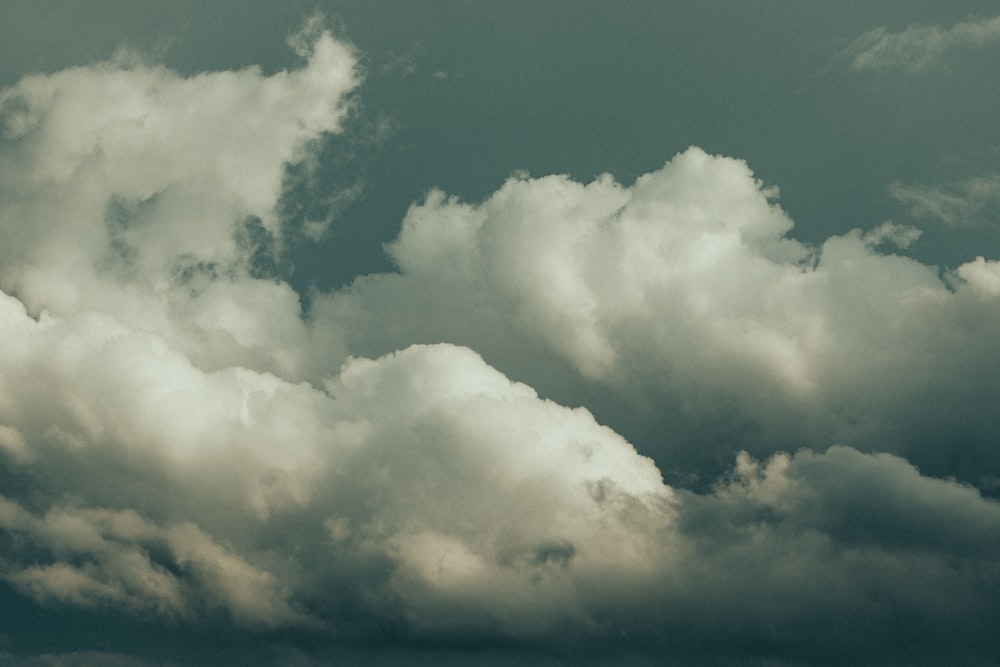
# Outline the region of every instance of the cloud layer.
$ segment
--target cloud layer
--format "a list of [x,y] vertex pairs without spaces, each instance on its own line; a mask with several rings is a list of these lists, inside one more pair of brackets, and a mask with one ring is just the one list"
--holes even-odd
[[[761,661],[848,662],[995,657],[1000,507],[992,500],[1000,467],[994,453],[1000,263],[980,257],[946,274],[890,251],[916,241],[917,231],[889,224],[807,246],[787,236],[793,224],[745,163],[692,148],[628,186],[604,175],[585,185],[563,176],[513,177],[486,201],[470,205],[436,190],[412,207],[389,251],[400,271],[360,278],[342,291],[309,294],[310,311],[276,272],[292,230],[279,214],[287,165],[307,159],[327,134],[340,130],[357,77],[354,52],[312,23],[291,42],[304,59],[300,69],[267,75],[256,69],[183,77],[128,58],[26,79],[0,95],[5,135],[0,153],[0,532],[0,575],[22,604],[114,614],[181,629],[214,623],[270,646],[258,659],[279,662],[290,646],[307,663],[310,647],[367,646],[536,651],[556,657],[643,655],[709,662],[748,655]],[[112,658],[100,641],[51,661]],[[5,655],[32,664],[48,660],[9,638]]]

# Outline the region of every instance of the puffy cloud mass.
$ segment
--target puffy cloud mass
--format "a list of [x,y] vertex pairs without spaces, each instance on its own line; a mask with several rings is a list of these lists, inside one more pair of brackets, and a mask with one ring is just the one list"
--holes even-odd
[[253,268],[262,240],[280,246],[283,235],[275,204],[282,193],[285,165],[307,158],[311,145],[325,133],[338,131],[346,110],[347,95],[357,82],[355,59],[350,48],[310,27],[293,41],[306,62],[301,69],[264,76],[258,67],[183,78],[162,67],[145,65],[128,53],[111,62],[26,78],[0,96],[5,144],[0,159],[0,213],[4,222],[0,277],[4,291],[18,296],[34,315],[44,309],[66,313],[93,310],[109,312],[130,325],[166,334],[173,344],[207,364],[240,362],[282,368],[290,362],[287,350],[269,344],[295,336],[292,331],[270,331],[270,327],[295,326],[298,298],[287,286],[265,281],[236,280]]
[[886,223],[866,233],[855,231],[810,248],[786,236],[793,224],[743,162],[691,149],[626,188],[605,175],[585,185],[561,176],[510,180],[483,204],[465,204],[436,191],[410,211],[390,251],[401,273],[360,278],[350,289],[318,300],[313,317],[328,331],[341,331],[338,347],[378,356],[412,341],[448,341],[473,347],[495,366],[567,404],[585,403],[670,470],[678,467],[713,479],[741,448],[765,456],[778,449],[846,443],[867,451],[887,450],[906,455],[926,469],[986,484],[999,472],[992,444],[997,428],[994,341],[999,325],[992,277],[997,262],[980,259],[946,273],[890,251],[916,241],[918,230]]
[[[265,648],[252,658],[264,664],[322,659],[325,651],[366,651],[376,641],[394,651],[541,651],[549,657],[669,656],[694,664],[739,657],[770,661],[988,658],[995,654],[1000,524],[994,442],[1000,262],[979,258],[945,274],[887,250],[916,241],[917,231],[889,224],[807,246],[787,236],[793,224],[743,162],[690,149],[628,186],[604,175],[585,185],[562,176],[512,178],[483,203],[467,204],[436,190],[411,208],[389,250],[400,271],[363,277],[341,291],[311,293],[306,314],[294,289],[260,267],[277,265],[294,231],[279,214],[286,170],[340,128],[358,77],[353,51],[313,24],[291,41],[304,60],[299,69],[267,75],[255,69],[185,77],[128,58],[26,79],[0,94],[5,132],[0,154],[0,574],[12,606],[124,618],[169,637],[213,627]],[[131,665],[168,653],[169,639],[147,650],[112,636],[82,639],[62,655],[8,636],[1,656],[30,665],[112,660]]]
[[[285,627],[334,638],[377,631],[404,641],[549,640],[621,645],[675,643],[677,651],[712,652],[700,646],[714,635],[723,654],[754,638],[765,652],[807,652],[815,647],[811,628],[833,624],[819,646],[838,655],[861,655],[896,633],[916,651],[953,637],[990,646],[971,619],[994,617],[1000,508],[967,485],[924,477],[903,459],[844,447],[777,455],[762,463],[740,454],[732,473],[703,494],[666,487],[655,465],[583,409],[565,409],[502,375],[469,349],[450,345],[415,346],[376,360],[354,359],[319,389],[243,368],[203,372],[151,334],[124,329],[99,316],[34,321],[9,297],[4,308],[3,403],[9,438],[23,445],[5,466],[8,494],[0,505],[0,525],[7,541],[3,577],[18,591],[43,603],[102,609],[190,622],[220,613],[250,633]],[[917,619],[903,631],[895,627],[899,615]],[[850,648],[840,645],[841,632],[855,632]],[[802,642],[784,635],[798,629],[811,638]]]

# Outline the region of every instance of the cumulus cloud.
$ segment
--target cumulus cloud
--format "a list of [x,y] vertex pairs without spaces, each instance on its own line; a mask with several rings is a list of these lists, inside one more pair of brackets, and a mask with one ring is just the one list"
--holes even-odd
[[[793,455],[777,454],[764,464],[742,453],[730,477],[707,496],[685,498],[685,529],[698,548],[693,570],[701,574],[697,590],[701,596],[692,605],[698,615],[716,614],[762,640],[791,649],[797,640],[785,633],[793,628],[808,629],[817,643],[800,654],[806,663],[820,662],[825,650],[833,650],[850,662],[890,662],[905,656],[936,662],[938,649],[969,657],[977,653],[993,654],[997,647],[981,625],[955,627],[946,618],[976,608],[978,618],[994,617],[996,604],[973,591],[993,589],[997,572],[989,561],[995,558],[998,505],[982,499],[975,489],[948,481],[923,478],[909,463],[888,454],[868,455],[846,447],[835,447],[820,455],[805,449]],[[910,614],[933,599],[940,601],[934,611]],[[729,602],[721,613],[711,603],[712,597]],[[845,632],[854,637],[851,648],[844,645]],[[948,559],[961,551],[961,565]]]
[[909,185],[899,182],[893,183],[889,190],[890,195],[909,209],[910,213],[915,217],[932,219],[949,226],[962,226],[994,222],[1000,207],[1000,175],[994,175],[975,177],[959,183],[944,187],[928,185]]
[[[436,190],[411,208],[389,250],[400,271],[360,278],[344,290],[313,294],[305,317],[292,287],[258,269],[283,251],[289,233],[279,211],[288,164],[307,160],[326,134],[339,131],[356,78],[354,53],[313,22],[291,44],[305,60],[299,69],[266,76],[256,69],[181,77],[161,67],[118,61],[27,78],[0,95],[5,132],[0,157],[0,577],[19,604],[111,614],[184,628],[214,623],[273,647],[272,663],[318,646],[364,646],[374,638],[394,647],[541,647],[560,657],[605,650],[711,661],[752,652],[761,660],[868,660],[890,640],[897,655],[982,656],[994,651],[1000,508],[975,487],[976,474],[995,474],[998,262],[981,257],[947,274],[890,252],[916,241],[918,231],[890,223],[807,246],[787,236],[793,224],[744,162],[690,149],[628,186],[604,175],[585,185],[563,176],[513,177],[483,203],[465,203]],[[3,655],[34,665],[110,661],[145,663],[100,644],[30,656],[12,639]]]
[[[561,176],[513,178],[482,204],[467,204],[435,191],[408,213],[399,236],[388,248],[401,273],[364,277],[347,290],[315,300],[313,317],[329,335],[329,346],[378,356],[413,341],[446,341],[474,347],[493,365],[567,404],[585,403],[669,470],[699,470],[711,480],[740,448],[763,454],[808,443],[824,448],[841,441],[866,450],[885,449],[902,453],[939,474],[961,474],[971,481],[998,466],[988,444],[998,425],[992,406],[997,359],[992,342],[1000,324],[989,298],[989,278],[968,264],[943,281],[937,269],[888,251],[909,246],[920,231],[890,223],[829,239],[815,248],[786,236],[793,224],[775,202],[776,193],[756,180],[745,163],[691,149],[627,187],[605,175],[586,185]],[[956,433],[951,410],[960,395],[967,421]],[[951,466],[956,459],[970,462],[963,471]]]
[[101,310],[140,328],[161,332],[202,363],[269,364],[274,370],[288,370],[288,347],[269,348],[278,338],[294,339],[299,298],[285,285],[245,278],[264,240],[280,250],[283,234],[277,208],[287,164],[304,161],[321,135],[338,131],[346,112],[346,96],[357,82],[353,50],[310,24],[292,41],[305,61],[301,68],[266,76],[257,68],[182,77],[162,67],[116,61],[25,78],[0,96],[5,141],[0,160],[0,215],[4,221],[0,251],[0,287],[22,300],[34,315],[44,309],[72,312]]
[[[321,390],[245,370],[204,373],[141,332],[105,331],[91,323],[35,322],[17,310],[4,320],[4,335],[13,343],[3,362],[3,421],[30,446],[24,461],[8,467],[6,474],[37,489],[43,505],[33,512],[12,498],[0,505],[2,529],[26,545],[23,563],[16,549],[3,568],[6,581],[39,600],[184,618],[218,606],[243,625],[314,625],[327,616],[329,586],[350,586],[353,570],[373,561],[394,564],[378,578],[360,583],[405,608],[410,622],[455,630],[466,624],[498,624],[513,634],[534,633],[559,619],[583,616],[567,567],[570,562],[597,579],[606,568],[640,572],[655,544],[645,529],[667,520],[672,496],[655,466],[583,409],[572,410],[539,399],[529,387],[510,382],[468,349],[449,346],[414,347],[377,361],[355,359]],[[292,535],[280,539],[285,523],[299,526]],[[262,554],[254,543],[280,541]],[[311,564],[286,562],[293,551]],[[74,505],[50,504],[67,494]],[[293,589],[302,600],[294,607],[288,597]],[[48,395],[44,414],[38,390]],[[329,568],[340,552],[341,568]]]
[[891,32],[882,27],[866,32],[843,52],[851,59],[851,68],[858,70],[868,69],[878,71],[898,69],[911,73],[920,72],[940,63],[946,53],[957,49],[979,47],[1000,42],[1000,16],[983,19],[970,19],[945,28],[935,25],[912,25],[899,32]]
[[[43,603],[95,607],[190,621],[219,611],[248,630],[278,626],[331,638],[376,631],[399,641],[509,641],[640,642],[692,651],[711,634],[722,654],[752,637],[774,653],[811,647],[783,635],[791,629],[833,625],[831,633],[846,632],[856,618],[867,627],[847,650],[831,635],[822,650],[848,657],[879,643],[901,613],[941,634],[969,635],[961,624],[991,611],[1000,523],[1000,508],[967,485],[924,477],[904,459],[841,447],[821,453],[778,454],[761,463],[742,453],[731,473],[705,494],[665,486],[655,465],[583,409],[567,409],[504,377],[468,348],[442,344],[411,347],[379,359],[352,359],[321,390],[254,373],[194,370],[180,355],[154,355],[144,346],[145,363],[107,364],[122,348],[95,362],[85,385],[72,370],[76,361],[61,344],[8,356],[2,375],[23,383],[11,370],[50,359],[49,393],[54,426],[30,413],[31,392],[3,391],[4,419],[31,446],[29,461],[6,466],[11,488],[34,488],[22,499],[7,497],[0,506],[0,529],[15,540],[1,563],[5,581]],[[196,413],[185,397],[145,381],[148,374],[179,378],[183,369],[194,375],[181,383],[207,407]],[[45,325],[22,316],[3,333],[17,344]],[[99,349],[82,333],[57,336],[83,350]],[[91,391],[119,383],[136,402]],[[667,639],[688,630],[695,633],[680,641]]]

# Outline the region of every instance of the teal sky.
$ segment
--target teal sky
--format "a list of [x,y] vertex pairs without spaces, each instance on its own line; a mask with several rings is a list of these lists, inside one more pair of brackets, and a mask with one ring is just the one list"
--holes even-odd
[[334,665],[992,665],[1000,663],[1000,383],[1000,8],[995,1],[556,1],[0,0],[0,663],[21,666]]

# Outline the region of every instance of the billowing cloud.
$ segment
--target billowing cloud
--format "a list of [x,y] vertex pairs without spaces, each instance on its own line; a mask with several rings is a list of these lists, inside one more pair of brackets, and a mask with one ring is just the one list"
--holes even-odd
[[[741,453],[730,475],[703,494],[666,487],[655,465],[583,409],[567,409],[506,378],[469,349],[450,345],[415,346],[376,360],[354,359],[319,389],[247,370],[200,371],[144,333],[105,329],[85,319],[34,322],[8,300],[3,333],[16,350],[3,358],[5,422],[27,445],[20,461],[6,464],[7,489],[32,489],[0,503],[0,526],[11,541],[2,564],[6,582],[41,603],[104,609],[187,622],[220,613],[250,633],[283,626],[328,641],[377,632],[401,642],[542,641],[652,645],[684,654],[714,635],[721,655],[752,638],[775,655],[816,650],[809,629],[826,627],[821,649],[846,658],[874,649],[902,613],[929,633],[913,645],[926,648],[945,635],[983,642],[972,619],[993,614],[1000,508],[967,485],[924,477],[902,458],[836,446],[825,453],[778,454],[763,463]],[[784,636],[798,627],[809,642]],[[44,407],[32,384],[48,390]],[[851,631],[851,648],[836,638]]]
[[[969,263],[943,279],[937,269],[888,251],[911,244],[920,232],[888,223],[866,233],[855,231],[810,248],[786,236],[793,224],[743,162],[691,149],[626,188],[606,175],[585,186],[560,176],[531,179],[513,178],[482,204],[465,204],[436,191],[410,210],[398,239],[388,247],[401,273],[360,278],[349,290],[316,301],[313,317],[331,337],[329,347],[380,355],[413,341],[458,343],[478,349],[490,363],[567,404],[585,403],[655,457],[665,469],[682,468],[716,476],[740,448],[763,454],[808,443],[823,449],[837,443],[902,453],[939,474],[960,474],[973,482],[998,472],[990,443],[997,427],[994,375],[999,361],[992,341],[1000,331],[988,276]],[[965,420],[957,432],[952,417],[960,404]]]
[[[267,76],[255,69],[182,77],[163,68],[123,60],[30,77],[0,95],[5,131],[0,158],[0,591],[22,607],[107,615],[180,632],[220,628],[252,643],[261,664],[323,660],[323,651],[363,651],[377,642],[389,651],[539,651],[548,657],[664,656],[696,664],[752,655],[761,661],[857,662],[881,655],[947,660],[995,655],[1000,507],[985,495],[995,478],[998,262],[980,257],[947,274],[889,251],[916,241],[918,231],[890,223],[807,246],[787,236],[793,224],[744,162],[690,149],[628,186],[604,175],[586,185],[562,176],[512,178],[482,203],[467,204],[436,190],[411,208],[389,251],[400,271],[360,278],[343,290],[310,294],[308,314],[275,267],[291,232],[279,214],[287,169],[340,127],[357,77],[354,53],[312,22],[291,42],[304,60],[300,68]],[[8,637],[0,656],[28,664],[164,664],[158,654],[110,650],[104,641],[36,652]]]
[[[536,634],[558,619],[585,617],[567,567],[573,561],[584,578],[600,578],[606,569],[641,572],[660,546],[648,531],[669,520],[672,497],[654,464],[585,412],[542,401],[529,387],[510,382],[468,349],[449,346],[414,347],[377,361],[353,360],[321,390],[244,369],[202,372],[150,334],[126,330],[103,319],[31,321],[9,297],[1,328],[10,344],[2,360],[4,423],[27,446],[5,470],[14,488],[27,483],[36,490],[35,510],[10,497],[0,505],[0,526],[25,547],[11,550],[3,574],[9,583],[38,600],[188,618],[202,610],[222,609],[241,625],[316,625],[338,604],[325,598],[340,586],[352,586],[353,571],[383,561],[382,574],[359,585],[403,605],[414,624],[450,629],[499,623],[512,634]],[[308,562],[288,566],[289,549]],[[299,527],[281,539],[286,523]]]
[[977,47],[1000,42],[1000,16],[983,19],[970,19],[945,28],[935,25],[912,25],[899,32],[891,32],[884,28],[877,28],[867,32],[856,40],[844,53],[851,58],[851,68],[858,70],[884,70],[899,69],[912,73],[919,72],[939,63],[948,51],[963,48]]
[[307,159],[311,147],[323,134],[338,131],[346,110],[346,96],[356,83],[353,51],[311,24],[291,41],[305,60],[303,68],[265,76],[256,68],[184,78],[162,67],[145,65],[130,58],[26,78],[0,96],[5,143],[0,160],[0,213],[4,222],[0,252],[0,286],[23,301],[34,315],[45,309],[67,313],[94,310],[111,313],[133,326],[160,332],[204,364],[264,364],[281,371],[290,363],[287,347],[269,347],[281,338],[293,347],[299,299],[287,286],[267,280],[245,280],[261,250],[280,251],[282,232],[277,210],[286,164]]

